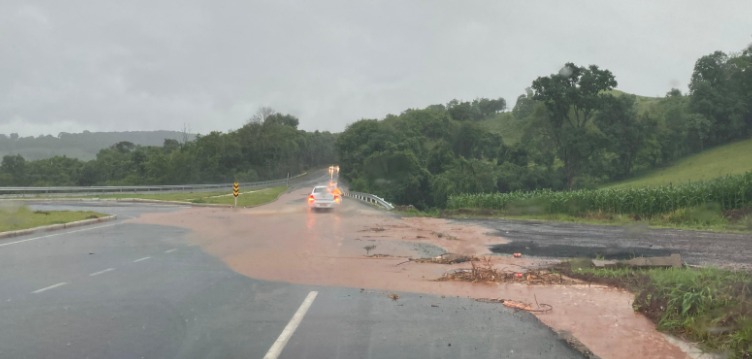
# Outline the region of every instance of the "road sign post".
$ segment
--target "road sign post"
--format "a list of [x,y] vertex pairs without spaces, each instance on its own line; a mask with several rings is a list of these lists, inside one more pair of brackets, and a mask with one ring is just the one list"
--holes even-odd
[[239,184],[238,182],[234,182],[233,187],[234,205],[235,209],[237,207],[237,203],[239,194]]

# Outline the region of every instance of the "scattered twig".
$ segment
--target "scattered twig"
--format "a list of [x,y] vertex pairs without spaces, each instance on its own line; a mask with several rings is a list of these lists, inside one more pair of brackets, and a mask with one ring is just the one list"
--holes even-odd
[[399,265],[413,261],[413,260],[414,259],[410,258],[406,261],[404,261],[397,264],[394,266],[399,266]]

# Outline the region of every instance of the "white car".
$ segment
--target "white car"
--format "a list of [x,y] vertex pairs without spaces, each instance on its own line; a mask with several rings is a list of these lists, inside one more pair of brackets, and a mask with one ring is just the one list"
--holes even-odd
[[308,204],[310,208],[317,209],[323,208],[324,209],[329,209],[334,207],[341,200],[334,194],[333,194],[329,187],[325,186],[315,186],[312,191],[308,198]]

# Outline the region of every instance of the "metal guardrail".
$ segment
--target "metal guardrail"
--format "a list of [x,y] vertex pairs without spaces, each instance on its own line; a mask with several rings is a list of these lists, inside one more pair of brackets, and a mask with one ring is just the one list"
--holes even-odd
[[[218,189],[232,189],[233,183],[222,184],[198,184],[176,185],[126,186],[62,186],[40,187],[0,187],[0,196],[19,195],[70,194],[89,194],[98,193],[102,194],[113,193],[131,193],[195,191]],[[284,184],[289,184],[290,181],[306,174],[304,173],[288,178],[265,181],[240,183],[241,188],[256,188],[273,185]]]
[[390,203],[379,197],[371,194],[366,193],[354,192],[345,192],[344,196],[362,201],[371,204],[382,207],[387,210],[393,210],[394,206]]

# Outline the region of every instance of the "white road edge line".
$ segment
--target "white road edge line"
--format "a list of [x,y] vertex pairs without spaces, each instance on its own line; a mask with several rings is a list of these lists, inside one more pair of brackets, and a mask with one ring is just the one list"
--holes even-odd
[[283,330],[277,340],[273,344],[263,358],[264,359],[277,359],[287,343],[296,330],[318,294],[318,291],[311,291],[306,297],[285,328]]
[[69,283],[65,282],[59,282],[61,283],[57,283],[44,288],[39,289],[32,292],[32,294],[36,294],[40,293],[59,287],[63,286]]
[[133,263],[135,263],[147,260],[151,258],[150,256],[146,256],[148,257],[144,257],[134,260]]
[[114,268],[108,268],[103,270],[89,274],[90,277],[92,277],[100,275],[108,272],[113,271],[116,269]]
[[177,250],[176,248],[172,248],[172,249],[165,250],[164,253],[171,253]]
[[26,239],[12,242],[4,243],[0,244],[0,247],[8,246],[21,243],[52,237],[59,236],[91,230],[103,228],[118,225],[121,223],[114,223],[110,224],[94,227],[85,228],[66,232],[51,234],[43,236]]

